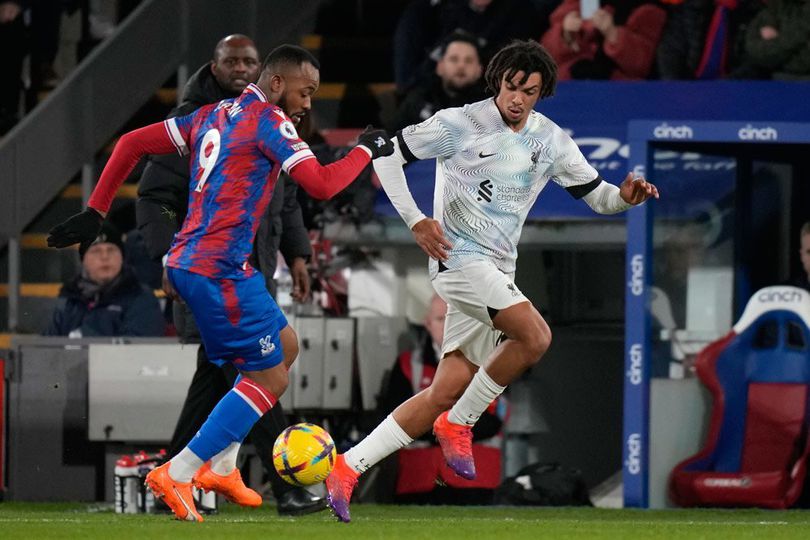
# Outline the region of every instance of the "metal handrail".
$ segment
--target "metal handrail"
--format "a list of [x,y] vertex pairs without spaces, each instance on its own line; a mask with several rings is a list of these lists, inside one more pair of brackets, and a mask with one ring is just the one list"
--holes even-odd
[[[20,234],[23,229],[81,169],[83,165],[94,162],[96,153],[175,71],[184,58],[187,48],[187,1],[146,0],[124,21],[114,36],[99,45],[65,80],[62,84],[0,141],[0,170],[3,176],[4,197],[0,199],[0,237],[8,238]],[[160,21],[160,32],[155,32],[155,21]]]
[[96,154],[174,72],[187,73],[186,66],[196,67],[209,58],[216,40],[229,33],[244,33],[254,36],[260,51],[298,37],[311,27],[320,0],[301,1],[297,0],[231,0],[224,2],[217,0],[144,0],[117,29],[114,35],[95,48],[55,90],[0,141],[0,185],[4,193],[0,200],[0,249],[7,244],[9,249],[9,276],[8,325],[11,332],[16,329],[19,303],[20,261],[20,236],[23,230],[49,203],[77,173],[81,172],[85,198],[97,175],[94,165]]

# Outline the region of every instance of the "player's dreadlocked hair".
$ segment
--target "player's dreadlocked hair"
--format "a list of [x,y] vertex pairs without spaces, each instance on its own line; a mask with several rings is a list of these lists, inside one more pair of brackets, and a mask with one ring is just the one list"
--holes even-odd
[[525,83],[531,73],[538,72],[541,76],[540,100],[554,95],[557,79],[557,65],[547,50],[534,40],[515,40],[497,52],[488,65],[485,74],[485,79],[488,89],[496,95],[499,93],[501,82],[505,74],[507,80],[511,80],[517,72],[521,71],[525,74],[520,84]]
[[297,46],[285,44],[277,47],[270,52],[262,63],[261,71],[270,70],[277,73],[283,65],[299,66],[305,63],[311,63],[316,69],[320,69],[320,65],[318,61],[310,52],[303,48]]

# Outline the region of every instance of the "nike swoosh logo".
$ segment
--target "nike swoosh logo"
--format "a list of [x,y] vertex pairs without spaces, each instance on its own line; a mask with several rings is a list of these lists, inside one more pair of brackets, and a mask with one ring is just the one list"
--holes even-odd
[[479,153],[479,158],[485,158],[493,156],[497,154],[498,153],[486,154],[485,154],[482,152]]
[[190,521],[197,521],[196,517],[194,513],[175,486],[172,486],[174,493],[180,501],[185,508],[187,513],[185,520]]

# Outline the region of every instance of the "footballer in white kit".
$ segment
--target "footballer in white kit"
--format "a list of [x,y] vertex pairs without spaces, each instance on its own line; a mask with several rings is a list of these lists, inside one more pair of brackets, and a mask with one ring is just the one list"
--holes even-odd
[[[415,241],[430,258],[430,274],[435,290],[448,304],[441,358],[431,385],[400,405],[364,439],[336,459],[335,467],[326,481],[329,505],[340,521],[350,521],[349,505],[358,476],[390,454],[432,429],[449,469],[468,481],[477,478],[472,447],[472,426],[505,387],[542,358],[551,343],[551,330],[539,312],[513,282],[520,233],[530,208],[549,179],[557,183],[599,213],[617,213],[658,195],[656,187],[642,179],[628,175],[619,187],[604,181],[585,159],[570,137],[548,118],[533,110],[539,100],[554,94],[557,74],[553,58],[536,41],[515,41],[499,51],[488,64],[485,79],[495,97],[458,108],[442,110],[422,123],[405,128],[396,138],[394,154],[375,161],[374,168],[390,200],[414,234]],[[437,158],[433,218],[421,214],[412,197],[402,167],[412,160]]]
[[[460,349],[470,361],[481,366],[494,348],[500,333],[492,327],[492,319],[497,311],[527,300],[513,282],[519,240],[523,224],[536,199],[549,180],[558,183],[576,198],[582,198],[598,187],[602,180],[570,137],[550,119],[535,111],[530,112],[525,127],[516,133],[503,120],[494,100],[490,98],[464,107],[442,110],[424,122],[404,129],[397,137],[398,149],[405,163],[420,159],[437,158],[433,214],[453,246],[444,262],[430,258],[430,275],[437,293],[449,304],[442,353]],[[394,205],[410,227],[426,217],[403,195],[401,185],[394,187]],[[390,175],[380,174],[383,185],[391,197]]]

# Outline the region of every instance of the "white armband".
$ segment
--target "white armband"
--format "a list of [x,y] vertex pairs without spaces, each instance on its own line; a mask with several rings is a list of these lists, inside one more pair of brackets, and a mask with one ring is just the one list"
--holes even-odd
[[603,181],[589,193],[582,198],[595,212],[602,214],[613,214],[624,211],[634,206],[626,202],[620,197],[620,191],[618,187],[606,181]]
[[394,151],[391,155],[373,160],[374,169],[379,178],[383,188],[395,208],[409,228],[427,217],[419,210],[407,185],[407,180],[402,167],[407,163],[399,147],[398,140],[393,140]]

